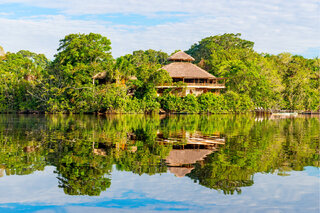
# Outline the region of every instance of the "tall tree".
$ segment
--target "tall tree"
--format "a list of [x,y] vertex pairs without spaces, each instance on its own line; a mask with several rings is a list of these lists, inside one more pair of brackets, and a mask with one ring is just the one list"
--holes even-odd
[[222,62],[230,60],[237,60],[235,59],[241,60],[249,54],[253,52],[254,43],[240,38],[241,34],[239,33],[235,34],[231,33],[227,33],[222,35],[211,36],[203,39],[198,43],[192,45],[190,49],[185,52],[195,58],[195,63],[197,63],[203,68],[207,70],[212,74],[217,75]]
[[[99,34],[89,33],[91,34],[73,34],[67,35],[64,39],[60,40],[60,45],[58,49],[59,53],[56,55],[51,67],[49,79],[52,79],[50,83],[51,87],[51,90],[54,89],[54,97],[50,103],[50,106],[55,108],[60,105],[62,106],[57,108],[58,111],[89,112],[91,108],[90,104],[94,104],[94,87],[92,84],[92,76],[101,72],[106,72],[106,75],[112,78],[114,77],[113,62],[113,58],[111,54],[111,43],[109,39]],[[62,105],[58,103],[64,103]]]
[[0,83],[0,111],[13,111],[36,110],[45,110],[43,106],[42,101],[34,95],[36,90],[38,90],[38,86],[41,82],[43,80],[43,76],[46,71],[47,67],[49,63],[48,59],[42,54],[38,54],[30,52],[31,51],[22,50],[16,53],[7,53],[5,58],[0,62],[0,75],[2,79]]

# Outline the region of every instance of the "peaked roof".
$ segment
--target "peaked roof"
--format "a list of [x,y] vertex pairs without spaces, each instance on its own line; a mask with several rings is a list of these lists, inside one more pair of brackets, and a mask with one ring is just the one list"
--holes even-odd
[[170,174],[171,173],[172,173],[177,177],[184,177],[185,175],[190,173],[193,169],[194,168],[180,167],[169,167]]
[[193,164],[204,159],[205,157],[213,152],[213,150],[201,149],[194,149],[176,150],[174,149],[170,151],[168,156],[166,158],[166,163],[170,166],[180,166],[188,164]]
[[166,70],[172,78],[200,79],[211,79],[216,78],[216,77],[199,67],[191,63],[183,62],[174,62],[172,63],[171,63],[161,68],[165,70]]
[[179,51],[168,58],[169,61],[195,61],[195,59],[189,55],[182,51]]

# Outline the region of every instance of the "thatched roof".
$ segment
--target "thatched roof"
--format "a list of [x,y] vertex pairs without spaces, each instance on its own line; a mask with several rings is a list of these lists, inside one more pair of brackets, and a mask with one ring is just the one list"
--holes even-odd
[[185,175],[190,173],[193,169],[194,168],[178,167],[169,167],[170,174],[171,173],[172,173],[177,177],[184,177]]
[[206,156],[213,152],[212,150],[202,149],[185,149],[183,150],[171,150],[169,154],[166,159],[166,163],[167,162],[169,166],[180,166],[188,164],[193,164],[204,159]]
[[182,51],[179,51],[168,58],[169,61],[195,61],[195,59],[189,55]]
[[172,78],[200,79],[211,79],[216,78],[216,77],[199,67],[191,63],[185,62],[174,62],[172,63],[171,63],[161,68],[165,70],[166,70]]
[[107,75],[107,74],[106,70],[105,72],[101,72],[97,74],[92,77],[94,80],[99,79],[105,79]]

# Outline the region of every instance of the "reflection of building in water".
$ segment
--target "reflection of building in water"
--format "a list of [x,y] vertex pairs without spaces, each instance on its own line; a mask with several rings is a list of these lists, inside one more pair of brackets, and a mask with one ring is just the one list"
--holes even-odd
[[256,115],[255,117],[255,121],[262,122],[260,121],[269,120],[274,120],[287,119],[298,118],[315,117],[319,117],[319,115],[309,115],[294,113],[275,113],[271,114],[261,115]]
[[207,149],[172,149],[169,154],[166,158],[166,163],[167,161],[168,166],[172,166],[177,167],[175,166],[190,165],[194,164],[198,161],[200,161],[204,160],[205,157],[213,152],[213,150]]
[[[161,160],[165,160],[169,171],[174,174],[178,177],[183,177],[191,172],[194,168],[194,164],[199,163],[203,163],[206,157],[215,151],[219,150],[220,146],[225,144],[225,140],[219,132],[209,135],[205,135],[198,131],[193,132],[183,131],[165,133],[158,131],[156,139],[157,143],[156,146],[165,146],[171,148],[167,150],[169,153],[166,157],[161,155]],[[139,137],[134,133],[127,133],[127,143],[118,142],[120,143],[106,144],[100,143],[96,144],[92,151],[96,155],[100,155],[105,156],[109,152],[106,150],[128,151],[132,153],[136,153],[138,148],[135,141],[139,141]],[[139,154],[143,153],[141,149]],[[158,153],[152,155],[160,155]]]
[[192,133],[186,132],[182,133],[174,134],[165,140],[160,132],[157,137],[162,138],[162,143],[173,143],[173,148],[169,154],[166,158],[166,162],[169,167],[169,171],[174,174],[178,177],[183,177],[187,174],[191,172],[194,167],[194,164],[198,162],[203,162],[206,157],[213,152],[218,150],[219,146],[223,145],[225,143],[225,139],[221,137],[219,133],[210,136],[206,136],[199,132]]
[[215,133],[211,135],[204,135],[199,131],[194,132],[192,133],[185,131],[184,132],[172,133],[167,137],[164,136],[164,134],[159,132],[157,135],[157,139],[159,143],[164,144],[172,144],[175,146],[181,146],[182,148],[189,149],[195,149],[195,148],[216,150],[221,145],[225,144],[225,139],[219,134],[221,133]]
[[171,172],[169,173],[173,173],[176,177],[184,177],[185,175],[190,173],[193,169],[193,167],[189,168],[185,167],[169,167],[169,169],[167,169]]
[[183,177],[187,174],[191,172],[194,167],[193,166],[196,162],[203,161],[207,155],[211,154],[214,151],[210,149],[173,149],[166,158],[166,162],[169,167],[169,171],[174,174],[178,177]]

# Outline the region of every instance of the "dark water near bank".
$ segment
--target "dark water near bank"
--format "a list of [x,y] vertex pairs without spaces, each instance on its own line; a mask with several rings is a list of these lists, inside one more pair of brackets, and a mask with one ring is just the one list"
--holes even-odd
[[320,117],[301,117],[289,118],[222,115],[189,115],[164,117],[158,116],[128,115],[105,117],[88,116],[0,115],[0,212],[100,212],[104,211],[117,212],[186,212],[319,212],[320,180],[319,176],[320,132]]

